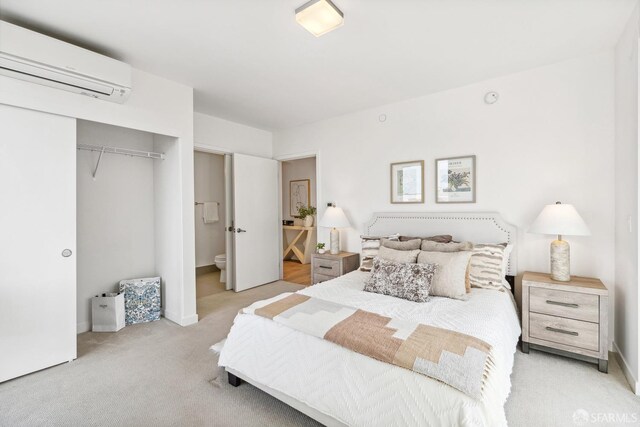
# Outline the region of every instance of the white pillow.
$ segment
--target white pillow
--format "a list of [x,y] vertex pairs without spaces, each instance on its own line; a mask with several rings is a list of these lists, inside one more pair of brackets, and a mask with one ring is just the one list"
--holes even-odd
[[446,252],[421,251],[416,261],[421,264],[434,264],[438,265],[431,284],[430,295],[459,299],[466,299],[466,274],[470,259],[472,255],[472,251]]

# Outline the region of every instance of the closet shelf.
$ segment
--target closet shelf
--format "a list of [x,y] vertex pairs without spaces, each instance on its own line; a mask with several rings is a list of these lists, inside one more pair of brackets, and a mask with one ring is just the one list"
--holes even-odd
[[114,147],[106,146],[99,146],[83,144],[78,144],[77,147],[78,150],[84,150],[100,152],[112,154],[129,155],[127,156],[141,157],[164,160],[165,156],[164,153],[160,153],[143,151],[123,148]]
[[165,156],[164,153],[149,152],[131,149],[106,146],[99,146],[84,144],[77,144],[77,149],[98,152],[100,152],[94,171],[92,175],[95,180],[102,156],[104,153],[124,155],[135,157],[139,157],[164,160]]

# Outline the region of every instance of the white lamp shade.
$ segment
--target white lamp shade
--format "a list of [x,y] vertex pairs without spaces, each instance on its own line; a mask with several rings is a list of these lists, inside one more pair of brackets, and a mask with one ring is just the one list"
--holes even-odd
[[553,204],[551,205],[546,205],[532,224],[529,229],[530,233],[557,235],[567,235],[584,236],[592,234],[584,221],[573,206],[569,204]]
[[335,207],[327,207],[321,219],[318,224],[323,227],[332,228],[347,228],[351,226],[346,216],[341,208]]

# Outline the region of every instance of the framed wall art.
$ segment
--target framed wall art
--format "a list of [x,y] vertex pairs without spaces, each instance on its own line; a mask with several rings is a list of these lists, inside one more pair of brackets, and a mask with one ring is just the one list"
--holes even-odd
[[436,172],[436,203],[476,203],[476,155],[466,156],[438,159],[437,158],[435,166]]
[[391,203],[395,204],[404,203],[424,203],[424,161],[414,161],[395,163],[391,163]]
[[299,217],[298,208],[302,206],[306,207],[309,206],[310,200],[310,179],[304,179],[300,180],[290,180],[290,191],[289,195],[290,205],[290,217]]

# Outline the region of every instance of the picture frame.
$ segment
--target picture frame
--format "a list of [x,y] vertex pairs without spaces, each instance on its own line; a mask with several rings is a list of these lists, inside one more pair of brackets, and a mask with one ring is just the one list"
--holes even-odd
[[310,200],[310,179],[303,179],[299,180],[291,180],[289,184],[289,193],[290,215],[292,217],[298,217],[298,207],[303,206],[309,206]]
[[390,202],[393,204],[416,204],[425,202],[424,191],[424,160],[391,163],[390,168]]
[[436,159],[435,162],[435,169],[436,203],[476,203],[476,155],[470,155],[464,156]]

